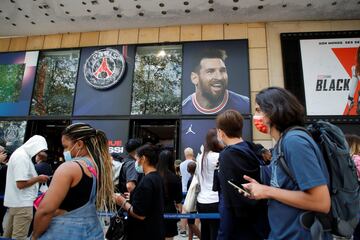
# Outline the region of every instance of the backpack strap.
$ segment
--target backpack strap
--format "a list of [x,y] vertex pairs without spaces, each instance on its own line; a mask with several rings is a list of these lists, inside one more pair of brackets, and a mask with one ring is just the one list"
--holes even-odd
[[285,130],[282,134],[278,142],[277,147],[278,156],[277,161],[286,174],[287,174],[294,183],[297,184],[297,182],[294,176],[291,172],[285,160],[285,158],[283,150],[283,140],[288,132],[295,130],[298,130],[306,132],[310,137],[312,136],[310,132],[305,128],[300,126],[294,126],[296,127],[291,127]]

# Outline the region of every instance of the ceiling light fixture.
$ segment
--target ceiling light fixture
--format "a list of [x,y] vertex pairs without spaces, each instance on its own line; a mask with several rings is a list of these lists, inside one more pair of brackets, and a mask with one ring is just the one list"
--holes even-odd
[[166,53],[163,49],[159,51],[157,55],[157,57],[165,57],[166,55]]

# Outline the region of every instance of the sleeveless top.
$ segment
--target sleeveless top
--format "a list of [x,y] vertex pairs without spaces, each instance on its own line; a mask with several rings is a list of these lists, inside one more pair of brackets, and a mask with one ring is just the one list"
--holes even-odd
[[96,198],[96,185],[97,181],[93,169],[91,162],[87,159],[85,159],[89,169],[92,174],[92,184],[91,193],[87,203],[81,207],[71,211],[59,216],[52,218],[50,224],[48,228],[39,238],[39,240],[54,240],[52,239],[61,240],[104,240],[104,235],[103,231],[102,226],[97,215],[96,204],[95,206]]
[[82,166],[79,162],[75,161],[79,166],[81,169],[82,173],[82,177],[78,184],[73,187],[70,188],[62,203],[60,204],[59,209],[62,209],[68,211],[68,212],[78,208],[86,204],[87,203],[90,196],[92,184],[92,178],[85,174],[85,173]]

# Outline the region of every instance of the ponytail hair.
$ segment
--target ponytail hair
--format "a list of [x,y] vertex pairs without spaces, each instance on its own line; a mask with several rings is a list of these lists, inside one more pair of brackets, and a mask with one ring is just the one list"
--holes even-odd
[[108,140],[105,133],[103,131],[95,129],[91,125],[83,123],[76,123],[69,126],[63,131],[62,135],[67,137],[73,141],[83,140],[83,141],[87,151],[95,163],[95,167],[98,175],[97,180],[96,207],[99,210],[115,210],[115,205],[112,196],[114,192],[114,187],[112,179],[112,161],[111,156],[108,149]]

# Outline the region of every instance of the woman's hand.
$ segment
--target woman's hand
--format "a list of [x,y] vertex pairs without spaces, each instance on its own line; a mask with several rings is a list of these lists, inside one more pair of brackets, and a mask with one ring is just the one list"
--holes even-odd
[[267,194],[269,190],[269,186],[263,185],[259,183],[254,179],[248,176],[245,175],[242,177],[250,183],[244,184],[241,185],[250,193],[248,194],[244,194],[239,190],[240,193],[247,197],[251,199],[259,200],[260,199],[265,199],[269,198]]
[[115,193],[113,196],[114,200],[116,203],[118,205],[123,207],[127,200],[126,201],[126,197],[125,199],[121,194]]

